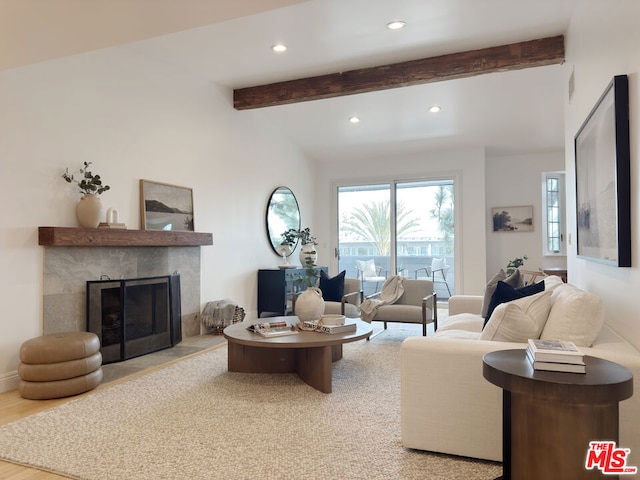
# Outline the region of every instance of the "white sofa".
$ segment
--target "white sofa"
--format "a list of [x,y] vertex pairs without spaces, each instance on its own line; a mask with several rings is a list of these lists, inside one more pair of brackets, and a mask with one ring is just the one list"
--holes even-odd
[[[431,337],[410,337],[401,344],[401,429],[403,446],[410,448],[497,461],[502,461],[502,390],[484,379],[482,372],[482,358],[485,353],[505,349],[526,348],[525,341],[480,340],[484,320],[480,315],[483,296],[454,296],[449,301],[449,317],[440,321],[438,331]],[[578,344],[590,335],[581,326],[580,322],[591,323],[587,329],[597,329],[589,346],[579,345],[584,354],[616,362],[629,368],[634,376],[634,396],[620,403],[620,429],[619,446],[631,449],[628,465],[640,465],[640,352],[612,330],[606,322],[598,323],[604,316],[601,299],[564,283],[557,277],[546,277],[545,284],[550,292],[537,295],[551,299],[549,312],[542,328],[551,327],[550,335],[558,336],[564,325],[551,325],[551,318],[567,320],[565,340],[571,340]],[[511,308],[503,304],[495,310]]]

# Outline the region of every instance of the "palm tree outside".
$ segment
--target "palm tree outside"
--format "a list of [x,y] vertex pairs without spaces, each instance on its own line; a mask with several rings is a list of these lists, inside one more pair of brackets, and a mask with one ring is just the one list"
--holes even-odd
[[[450,266],[454,266],[454,188],[452,179],[401,182],[390,184],[338,187],[338,265],[340,270],[346,270],[349,277],[358,276],[357,260],[374,260],[376,266],[383,270],[382,275],[393,274],[393,271],[413,279],[423,268],[431,265],[432,259],[445,257]],[[395,188],[395,229],[391,222],[394,205],[391,201],[391,188]],[[453,285],[454,269],[450,268],[448,276],[449,285]],[[392,236],[395,232],[395,251],[392,250]]]
[[[391,225],[390,208],[390,199],[380,201],[371,201],[364,204],[360,207],[356,207],[341,220],[341,232],[353,234],[357,239],[370,244],[375,247],[379,256],[390,256]],[[397,236],[401,237],[416,231],[420,224],[419,220],[415,215],[413,211],[407,210],[402,202],[398,202],[396,211],[397,227]]]

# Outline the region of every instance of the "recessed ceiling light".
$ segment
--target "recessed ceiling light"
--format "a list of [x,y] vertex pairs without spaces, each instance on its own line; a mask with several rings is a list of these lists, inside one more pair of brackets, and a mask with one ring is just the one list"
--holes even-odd
[[398,30],[403,28],[406,26],[406,22],[397,20],[398,21],[393,21],[387,24],[386,27],[391,30]]
[[356,124],[360,122],[360,118],[356,116],[353,116],[349,118],[350,123]]
[[271,47],[274,52],[279,52],[277,53],[283,52],[287,50],[287,46],[283,44],[276,44]]
[[438,105],[433,105],[428,108],[429,112],[433,113],[437,113],[441,111],[441,107]]

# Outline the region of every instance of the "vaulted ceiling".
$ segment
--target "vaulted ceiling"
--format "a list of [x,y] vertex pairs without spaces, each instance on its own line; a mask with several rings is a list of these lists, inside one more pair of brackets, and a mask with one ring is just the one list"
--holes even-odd
[[[3,0],[0,4],[0,28],[3,44],[12,46],[0,53],[0,70],[95,49],[125,44],[133,51],[166,62],[193,75],[202,76],[230,90],[382,66],[561,35],[566,32],[575,0],[163,0],[47,0]],[[494,155],[563,149],[564,139],[563,111],[568,79],[565,66],[554,64],[407,86],[237,112],[262,118],[312,157],[324,161],[452,148],[483,147]],[[390,20],[406,21],[406,28],[393,31],[384,27]],[[288,45],[288,51],[275,54],[270,47],[278,42]],[[427,110],[433,104],[443,109],[435,115]],[[356,125],[348,121],[353,115],[361,119]]]

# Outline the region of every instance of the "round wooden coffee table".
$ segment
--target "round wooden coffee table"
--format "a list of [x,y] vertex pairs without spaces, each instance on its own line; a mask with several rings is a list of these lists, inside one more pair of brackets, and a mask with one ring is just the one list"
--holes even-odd
[[[231,325],[225,328],[223,333],[228,342],[228,368],[229,372],[254,373],[297,373],[304,382],[324,393],[332,393],[332,379],[331,375],[332,363],[342,358],[342,345],[367,338],[372,335],[372,325],[359,319],[347,319],[356,322],[357,331],[340,334],[327,334],[310,331],[301,331],[297,334],[272,338],[266,338],[247,330],[250,323],[244,322]],[[297,316],[268,318],[269,322],[281,321],[298,322]]]

